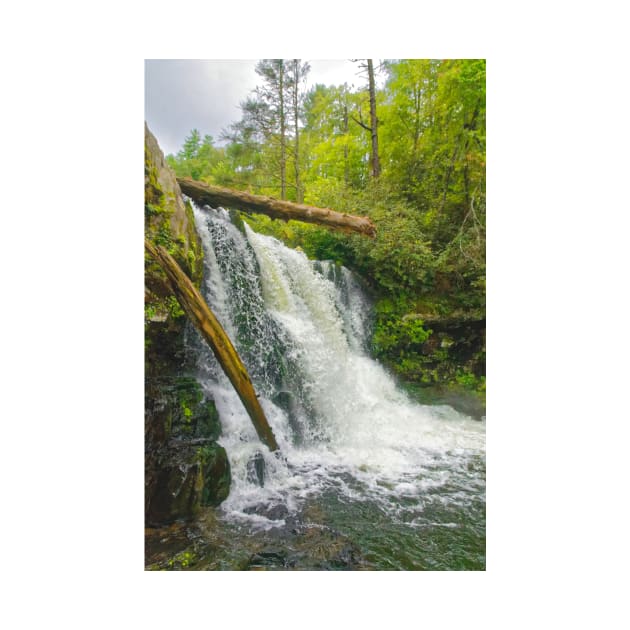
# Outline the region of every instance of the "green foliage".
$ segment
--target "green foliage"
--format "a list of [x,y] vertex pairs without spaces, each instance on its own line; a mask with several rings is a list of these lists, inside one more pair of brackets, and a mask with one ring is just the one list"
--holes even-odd
[[485,376],[477,376],[473,373],[464,369],[460,369],[456,374],[454,380],[460,385],[467,389],[475,392],[481,395],[485,395],[486,387],[486,381]]
[[339,189],[361,188],[367,181],[367,158],[370,148],[365,132],[353,119],[361,105],[362,95],[358,93],[351,93],[346,84],[339,87],[316,85],[305,99],[305,115],[304,142],[308,148],[307,167],[304,177],[306,192],[312,199],[320,199],[328,190]]
[[197,271],[197,257],[194,250],[192,248],[188,250],[188,254],[187,254],[192,276],[195,276]]
[[461,372],[456,375],[455,379],[459,384],[469,388],[475,388],[477,380],[473,373],[465,372]]
[[320,228],[310,226],[304,230],[301,226],[295,229],[301,240],[302,248],[309,258],[316,260],[332,260],[339,264],[344,264],[353,257],[353,252],[347,238],[335,232]]
[[164,221],[159,227],[156,235],[154,239],[154,243],[167,249],[171,248],[173,244],[172,231],[171,233],[170,225],[168,221]]
[[228,141],[225,156],[212,174],[217,184],[244,189],[260,194],[301,201],[303,184],[300,180],[303,150],[300,123],[303,117],[302,96],[302,85],[310,67],[300,60],[264,59],[259,61],[255,69],[262,82],[241,104],[242,119],[230,125],[222,134],[222,139]]
[[405,349],[412,345],[418,345],[424,343],[430,334],[430,330],[425,329],[423,320],[414,313],[408,312],[410,303],[403,295],[397,298],[385,298],[377,302],[374,310],[376,315],[372,340],[373,348],[376,355],[381,357],[397,353],[403,359],[405,354]]
[[151,217],[156,216],[163,212],[162,208],[153,204],[147,203],[145,205],[145,216],[147,217]]
[[288,246],[301,248],[312,259],[331,259],[358,272],[372,288],[377,299],[373,343],[375,352],[403,377],[427,383],[448,379],[479,388],[479,377],[468,368],[458,373],[452,347],[440,345],[423,324],[427,313],[433,317],[484,316],[485,301],[485,59],[428,60],[404,59],[385,61],[386,83],[377,93],[381,176],[376,182],[369,176],[370,135],[361,123],[367,124],[368,103],[365,88],[316,85],[299,102],[300,157],[297,165],[291,144],[297,130],[289,125],[290,85],[285,83],[292,60],[262,60],[257,69],[262,83],[242,105],[243,116],[222,135],[227,144],[217,149],[208,135],[202,140],[198,131],[193,130],[178,155],[166,158],[178,174],[260,194],[280,197],[279,179],[281,120],[285,116],[284,138],[287,197],[294,200],[299,178],[292,170],[297,167],[304,203],[370,217],[378,227],[375,240],[338,233],[306,224],[275,221],[262,216],[245,216],[245,220],[256,230],[283,240]]
[[213,136],[207,135],[201,140],[198,130],[193,129],[190,135],[186,138],[182,149],[176,156],[168,155],[165,159],[179,177],[190,177],[195,180],[202,180],[217,184],[215,173],[221,171],[221,165],[225,158],[225,150],[214,146]]
[[186,550],[177,554],[173,558],[169,559],[165,567],[165,570],[177,570],[188,569],[198,562],[198,559],[194,552]]
[[183,316],[186,313],[182,309],[177,299],[173,296],[168,296],[167,300],[167,304],[168,310],[170,316],[175,319]]
[[155,304],[145,303],[144,311],[144,315],[145,323],[146,323],[156,317],[157,311]]

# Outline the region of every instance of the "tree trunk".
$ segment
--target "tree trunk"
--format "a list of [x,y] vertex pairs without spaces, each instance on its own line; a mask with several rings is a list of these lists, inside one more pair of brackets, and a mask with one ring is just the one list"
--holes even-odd
[[201,205],[220,206],[237,209],[248,212],[261,213],[276,219],[289,220],[297,220],[321,225],[334,229],[347,232],[355,232],[374,238],[377,229],[369,218],[339,213],[333,210],[278,200],[270,197],[255,195],[248,193],[215,186],[187,178],[177,178],[178,183],[182,192]]
[[372,174],[375,179],[380,176],[380,165],[378,145],[378,121],[376,113],[376,103],[375,84],[373,64],[372,59],[367,59],[368,69],[369,90],[370,110],[370,115],[372,154]]
[[282,60],[279,72],[279,106],[280,128],[280,146],[281,150],[280,163],[281,189],[281,199],[286,200],[286,119],[284,98],[285,96],[284,92],[285,88],[284,83],[284,63]]
[[293,69],[294,73],[293,80],[293,106],[294,128],[294,148],[295,154],[294,159],[295,175],[296,197],[296,203],[302,203],[302,188],[300,179],[299,158],[299,60],[295,59],[293,61]]
[[415,163],[418,150],[418,145],[420,134],[420,121],[421,99],[421,89],[420,85],[415,84],[414,87],[414,131],[413,154],[413,160]]
[[344,147],[344,185],[345,189],[348,189],[350,180],[349,173],[349,153],[348,148],[349,126],[348,108],[346,103],[344,103],[343,110],[343,119]]
[[222,368],[234,387],[248,413],[261,440],[272,451],[278,450],[278,446],[275,437],[259,402],[247,371],[229,338],[201,295],[173,258],[163,247],[154,245],[145,238],[145,248],[159,264],[166,274],[171,289],[184,311],[208,343]]

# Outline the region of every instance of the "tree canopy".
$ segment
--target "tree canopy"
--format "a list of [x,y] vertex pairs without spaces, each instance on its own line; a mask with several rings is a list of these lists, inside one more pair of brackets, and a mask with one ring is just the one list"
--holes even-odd
[[[419,349],[430,329],[422,323],[436,317],[485,318],[485,59],[403,59],[363,64],[384,75],[384,86],[371,95],[369,75],[365,84],[351,90],[347,85],[317,85],[305,92],[304,79],[310,67],[300,60],[260,60],[256,70],[262,82],[241,105],[242,117],[223,131],[220,148],[194,128],[178,154],[167,158],[177,175],[213,184],[356,214],[367,213],[377,226],[377,238],[369,242],[358,236],[331,233],[317,227],[291,222],[287,224],[257,216],[248,219],[256,229],[276,236],[292,246],[300,246],[311,258],[332,259],[357,271],[373,289],[377,298],[374,349],[401,374],[412,380],[427,377],[423,356]],[[374,150],[378,150],[378,177],[374,176]]]

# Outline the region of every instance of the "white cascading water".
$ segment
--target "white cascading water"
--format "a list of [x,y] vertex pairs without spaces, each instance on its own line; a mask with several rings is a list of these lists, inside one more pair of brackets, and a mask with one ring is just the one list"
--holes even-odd
[[[244,234],[233,225],[226,210],[193,210],[204,247],[206,297],[243,358],[280,447],[280,457],[263,447],[239,398],[207,349],[201,352],[200,365],[204,385],[215,400],[224,430],[219,442],[226,448],[232,468],[232,484],[229,497],[220,507],[229,518],[265,528],[283,524],[283,519],[268,518],[257,506],[283,505],[286,513],[296,513],[307,498],[332,489],[345,501],[373,501],[383,510],[413,526],[430,500],[464,505],[486,493],[482,463],[485,456],[485,423],[459,413],[448,406],[426,406],[411,402],[381,365],[369,357],[366,347],[370,305],[350,272],[329,262],[309,261],[303,252],[290,249],[274,238],[258,234],[245,225]],[[253,481],[251,462],[258,452],[264,459],[264,486]]]

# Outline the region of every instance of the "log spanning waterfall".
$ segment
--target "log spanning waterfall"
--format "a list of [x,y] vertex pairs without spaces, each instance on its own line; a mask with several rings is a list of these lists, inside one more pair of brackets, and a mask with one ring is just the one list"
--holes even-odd
[[[412,402],[368,352],[370,303],[350,271],[333,263],[309,261],[304,253],[288,248],[274,238],[255,233],[248,225],[237,229],[226,210],[195,210],[195,217],[205,250],[205,297],[235,345],[248,370],[279,445],[279,452],[272,453],[262,445],[240,400],[207,347],[199,347],[199,367],[202,384],[214,398],[224,430],[220,442],[227,450],[232,470],[231,493],[220,509],[227,520],[255,530],[279,528],[308,504],[318,504],[333,525],[354,536],[386,568],[392,555],[400,558],[391,565],[400,568],[485,568],[485,423],[461,414],[448,406],[428,406]],[[431,562],[430,548],[439,549],[440,564]]]

